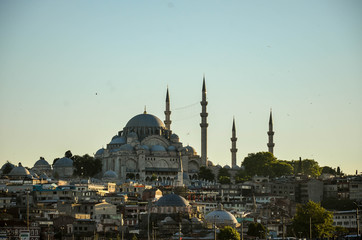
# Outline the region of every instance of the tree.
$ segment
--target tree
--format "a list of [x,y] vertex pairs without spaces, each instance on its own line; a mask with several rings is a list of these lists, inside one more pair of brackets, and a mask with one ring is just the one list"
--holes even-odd
[[65,152],[65,157],[70,158],[72,158],[73,155],[71,151],[69,150]]
[[7,161],[4,166],[3,169],[3,175],[5,175],[9,173],[10,173],[10,172],[14,167],[13,163],[12,165],[9,161]]
[[157,180],[157,176],[154,172],[151,177],[151,181],[156,181]]
[[265,238],[266,235],[268,231],[267,230],[264,225],[261,224],[256,222],[253,222],[249,224],[248,228],[247,235],[261,238]]
[[215,176],[213,172],[208,168],[204,166],[201,166],[199,170],[198,177],[200,179],[208,180],[209,181],[213,181],[215,180]]
[[292,175],[294,170],[292,166],[292,165],[285,161],[276,161],[271,163],[271,167],[273,174],[272,176],[277,177],[283,176]]
[[302,237],[309,237],[310,225],[312,230],[312,238],[325,238],[333,236],[334,231],[335,229],[332,224],[333,222],[333,216],[332,212],[325,210],[320,204],[310,201],[308,203],[301,205],[297,205],[297,210],[292,222],[292,226],[294,230],[294,233],[302,232]]
[[316,161],[311,159],[307,159],[301,160],[301,159],[298,161],[291,161],[291,165],[296,169],[298,169],[299,170],[295,173],[300,173],[305,175],[309,175],[314,177],[318,177],[321,174],[322,170],[322,169]]
[[229,226],[225,226],[224,228],[220,229],[220,231],[217,236],[217,239],[222,240],[240,240],[240,235],[236,230],[236,229]]
[[230,184],[231,182],[231,181],[230,177],[226,176],[220,176],[219,179],[219,183],[224,184]]
[[337,174],[336,170],[328,166],[325,166],[320,169],[322,169],[321,172],[323,174],[330,174],[335,175]]
[[230,174],[227,168],[220,168],[218,174],[218,181],[223,184],[227,184],[231,182],[230,179]]
[[287,161],[282,161],[278,160],[269,152],[260,152],[256,153],[252,153],[247,156],[244,160],[242,164],[244,167],[247,175],[250,177],[257,175],[262,176],[278,177],[293,174],[293,168],[291,164]]
[[73,160],[73,164],[74,168],[75,168],[74,173],[75,176],[86,177],[92,177],[98,173],[102,170],[102,164],[100,159],[95,159],[86,153],[85,155],[81,156],[76,155],[72,156]]
[[329,198],[325,198],[321,203],[321,206],[325,208],[325,209],[332,210],[343,211],[355,209],[355,205],[353,201],[354,200],[346,199]]
[[250,180],[250,175],[249,177],[244,169],[239,169],[235,175],[234,178],[236,183],[240,183]]

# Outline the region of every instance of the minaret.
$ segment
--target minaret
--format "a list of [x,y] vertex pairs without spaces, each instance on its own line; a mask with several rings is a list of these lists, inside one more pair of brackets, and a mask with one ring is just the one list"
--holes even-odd
[[170,126],[172,121],[170,119],[171,112],[170,110],[170,106],[169,93],[168,88],[167,86],[166,101],[166,110],[164,111],[165,115],[165,120],[164,122],[167,129],[170,130]]
[[269,141],[267,145],[268,147],[268,151],[273,154],[273,149],[275,145],[273,141],[273,137],[274,133],[273,129],[272,112],[272,110],[270,110],[269,128],[269,131],[267,133],[269,137]]
[[232,132],[232,136],[231,140],[232,144],[231,150],[230,148],[232,159],[231,157],[232,162],[231,160],[231,166],[234,167],[237,165],[236,160],[236,154],[238,150],[236,147],[236,143],[237,139],[236,135],[235,120],[234,118],[233,121]]
[[200,102],[202,107],[202,111],[200,115],[201,117],[201,121],[200,125],[201,129],[201,158],[203,165],[204,163],[206,167],[207,165],[207,129],[208,125],[207,120],[208,113],[206,111],[206,107],[208,103],[206,99],[206,95],[205,76],[203,78],[202,97],[202,101]]

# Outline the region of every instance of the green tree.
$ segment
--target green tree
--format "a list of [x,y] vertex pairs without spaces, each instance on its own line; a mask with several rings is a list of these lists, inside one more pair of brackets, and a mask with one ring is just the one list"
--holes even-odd
[[220,176],[219,179],[219,183],[224,184],[230,184],[231,182],[231,181],[230,177],[226,176]]
[[102,164],[100,159],[95,159],[86,153],[85,155],[81,156],[76,155],[72,156],[73,160],[73,164],[74,168],[75,168],[74,173],[75,176],[86,177],[92,177],[98,173],[102,170]]
[[236,183],[240,183],[250,180],[250,175],[249,177],[244,169],[239,169],[235,175],[234,178]]
[[12,165],[9,161],[7,161],[4,166],[3,170],[3,174],[5,175],[9,173],[10,173],[10,172],[14,167],[13,163]]
[[242,163],[248,176],[251,177],[256,175],[263,176],[277,177],[287,175],[291,175],[293,172],[293,167],[289,162],[285,161],[280,161],[275,158],[270,152],[260,152],[256,153],[252,153],[247,156]]
[[317,176],[321,175],[322,169],[319,165],[317,161],[311,159],[307,159],[301,160],[301,159],[298,161],[291,161],[292,166],[296,169],[298,169],[298,172],[295,173],[300,173],[305,175],[309,175],[315,177],[319,177]]
[[230,183],[230,174],[228,169],[226,168],[220,168],[218,172],[218,181],[223,184]]
[[292,222],[292,226],[295,233],[302,232],[302,237],[309,237],[309,230],[311,224],[312,234],[312,238],[323,238],[332,237],[335,229],[332,224],[333,222],[333,216],[332,212],[325,210],[320,204],[310,201],[308,203],[301,205],[297,205],[297,210]]
[[321,168],[321,174],[330,174],[335,175],[337,174],[336,170],[328,166],[325,166]]
[[220,231],[217,236],[217,239],[222,240],[240,240],[240,235],[235,228],[233,228],[229,226],[225,226],[224,228],[220,229]]
[[209,181],[213,181],[215,180],[215,176],[213,172],[208,168],[204,166],[201,166],[199,170],[198,177],[200,179],[208,180]]
[[331,210],[343,211],[355,209],[355,205],[353,201],[354,200],[346,199],[329,198],[325,198],[321,203],[321,206],[326,209]]
[[151,181],[156,181],[157,180],[157,176],[154,172],[151,177]]
[[65,157],[70,158],[72,158],[73,155],[71,151],[69,150],[65,152]]
[[138,239],[136,235],[134,234],[133,233],[132,240],[137,240]]
[[264,225],[261,224],[256,222],[253,222],[249,224],[248,228],[247,235],[261,238],[265,238],[266,235],[268,231],[267,230]]
[[272,174],[273,172],[272,176],[277,177],[291,175],[293,174],[294,170],[292,166],[292,165],[285,161],[274,161],[276,162],[272,162],[271,164]]

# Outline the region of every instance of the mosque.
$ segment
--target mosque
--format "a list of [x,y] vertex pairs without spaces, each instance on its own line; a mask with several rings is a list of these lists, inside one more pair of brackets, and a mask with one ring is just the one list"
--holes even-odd
[[178,182],[182,184],[183,179],[196,179],[201,166],[207,166],[206,145],[207,118],[206,107],[207,103],[206,96],[205,78],[203,81],[202,100],[201,104],[203,110],[201,114],[202,120],[201,126],[202,132],[202,143],[201,156],[198,155],[194,148],[188,145],[184,146],[180,140],[178,135],[172,132],[171,127],[170,112],[170,99],[168,89],[166,94],[165,119],[163,122],[157,117],[144,111],[143,113],[135,116],[129,120],[125,127],[114,136],[106,148],[99,149],[94,156],[101,159],[103,164],[102,171],[105,177],[113,175],[119,179],[124,180],[131,178],[143,181],[149,181],[156,176],[158,181],[163,181]]
[[[207,119],[208,115],[207,110],[207,105],[205,77],[203,78],[202,95],[202,100],[200,103],[202,107],[201,115],[201,156],[197,154],[194,148],[190,146],[184,146],[180,140],[178,135],[172,132],[170,114],[171,116],[169,91],[166,92],[165,111],[165,120],[162,122],[158,117],[148,113],[145,111],[141,114],[135,116],[129,120],[125,127],[114,136],[106,147],[100,149],[96,152],[95,157],[101,159],[103,167],[102,172],[104,176],[125,180],[131,178],[143,181],[149,181],[156,176],[158,181],[168,181],[181,183],[187,179],[196,179],[201,166],[214,166],[211,162],[207,161],[207,130],[208,126]],[[233,121],[232,134],[231,140],[232,144],[231,152],[232,156],[232,169],[238,168],[236,161],[236,136],[235,121]],[[272,116],[270,112],[269,129],[269,141],[268,146],[270,152],[273,152],[274,143],[273,143]]]

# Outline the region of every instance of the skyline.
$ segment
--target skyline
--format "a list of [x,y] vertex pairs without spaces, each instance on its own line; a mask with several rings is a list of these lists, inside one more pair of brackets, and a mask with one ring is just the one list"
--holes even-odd
[[148,112],[164,120],[166,89],[169,88],[171,107],[171,130],[178,135],[185,146],[189,144],[201,155],[201,134],[200,123],[202,78],[205,73],[208,107],[208,157],[214,164],[231,165],[231,145],[232,121],[235,116],[237,144],[237,163],[239,167],[246,154],[268,150],[269,110],[273,110],[275,155],[279,160],[315,159],[321,166],[340,167],[344,173],[362,172],[362,106],[362,3],[358,1],[293,1],[262,1],[252,2],[240,1],[220,2],[216,1],[180,2],[169,1],[137,2],[110,1],[103,3],[92,1],[57,2],[37,1],[1,1],[0,6],[0,107],[1,111],[0,160],[2,164],[8,160],[17,165],[19,161],[31,168],[41,155],[50,163],[69,149],[76,155],[93,154],[121,130],[132,117],[143,112],[145,104]]

